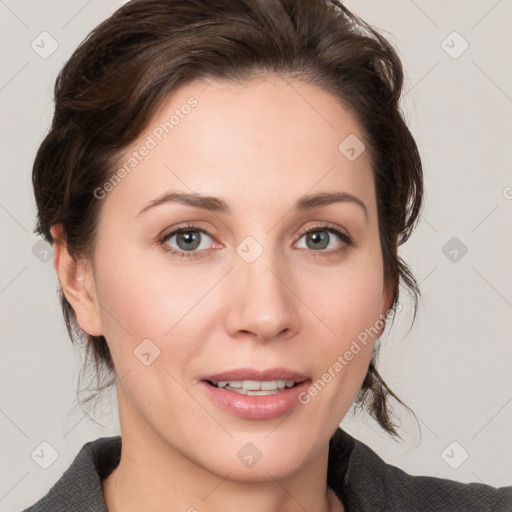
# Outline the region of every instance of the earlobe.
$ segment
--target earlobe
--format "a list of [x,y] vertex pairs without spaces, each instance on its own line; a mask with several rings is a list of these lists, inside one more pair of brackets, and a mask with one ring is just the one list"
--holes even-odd
[[59,223],[52,226],[50,230],[53,240],[54,255],[53,259],[54,267],[64,294],[66,298],[74,310],[78,324],[83,331],[93,336],[99,336],[103,335],[99,303],[97,299],[90,260],[76,259],[69,254],[63,225]]

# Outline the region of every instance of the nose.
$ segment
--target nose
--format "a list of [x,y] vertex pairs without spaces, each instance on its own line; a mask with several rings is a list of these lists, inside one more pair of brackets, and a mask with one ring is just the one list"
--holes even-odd
[[227,316],[227,329],[230,335],[236,338],[251,337],[264,342],[276,339],[287,339],[299,331],[300,319],[297,309],[300,303],[293,290],[293,280],[290,272],[283,261],[278,261],[277,255],[273,254],[269,251],[264,251],[255,261],[249,263],[240,257],[236,256],[235,267],[229,276],[229,310]]

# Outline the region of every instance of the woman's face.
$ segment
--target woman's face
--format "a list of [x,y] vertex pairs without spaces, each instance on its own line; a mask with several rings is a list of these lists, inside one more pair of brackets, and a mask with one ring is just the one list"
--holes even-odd
[[221,82],[189,84],[174,92],[141,136],[119,160],[117,177],[95,194],[102,198],[97,244],[92,263],[90,291],[96,302],[94,320],[76,312],[82,328],[92,334],[103,334],[108,342],[119,379],[118,394],[122,435],[164,453],[177,454],[212,472],[246,480],[286,476],[327,451],[328,441],[352,403],[367,372],[373,345],[391,300],[384,287],[375,193],[368,151],[363,150],[361,129],[333,95],[300,81],[269,78],[236,84]]

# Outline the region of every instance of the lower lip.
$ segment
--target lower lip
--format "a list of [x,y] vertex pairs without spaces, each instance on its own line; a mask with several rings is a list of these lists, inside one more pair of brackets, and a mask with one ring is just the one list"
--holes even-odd
[[263,420],[276,418],[286,413],[290,412],[300,403],[298,399],[299,394],[307,390],[309,386],[309,380],[308,380],[294,387],[286,389],[277,394],[262,396],[250,396],[218,388],[205,381],[201,381],[200,385],[205,391],[211,400],[226,411],[242,418],[257,420]]

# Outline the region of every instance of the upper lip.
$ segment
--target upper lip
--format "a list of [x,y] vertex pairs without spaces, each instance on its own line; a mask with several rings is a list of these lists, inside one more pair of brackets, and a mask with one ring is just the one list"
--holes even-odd
[[236,381],[249,380],[262,381],[285,380],[292,380],[299,384],[309,378],[306,375],[286,368],[271,368],[263,370],[246,367],[228,370],[218,373],[205,376],[201,378],[201,380],[214,382],[216,383],[220,381]]

